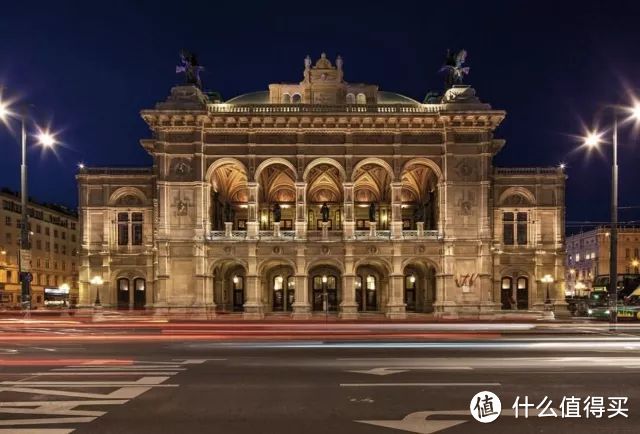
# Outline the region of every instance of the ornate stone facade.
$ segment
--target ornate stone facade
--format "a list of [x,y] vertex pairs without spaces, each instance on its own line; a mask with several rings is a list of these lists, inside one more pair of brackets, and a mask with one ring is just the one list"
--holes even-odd
[[402,95],[379,91],[377,86],[344,82],[341,58],[334,65],[323,55],[314,65],[306,58],[302,83],[269,85],[269,91],[243,95],[222,103],[211,103],[196,86],[174,86],[168,99],[141,113],[154,135],[140,142],[153,158],[152,169],[85,168],[78,174],[82,233],[81,302],[90,305],[96,289],[88,283],[97,274],[106,282],[101,289],[103,304],[168,309],[196,308],[211,311],[237,311],[252,319],[270,312],[287,312],[301,318],[326,308],[345,318],[356,318],[362,312],[383,312],[391,318],[404,318],[408,311],[479,315],[496,313],[502,309],[542,309],[541,275],[550,274],[557,279],[552,286],[552,301],[558,308],[564,304],[564,172],[555,168],[498,169],[491,162],[505,143],[493,135],[506,113],[481,102],[469,86],[457,86],[447,91],[439,104],[421,104]]

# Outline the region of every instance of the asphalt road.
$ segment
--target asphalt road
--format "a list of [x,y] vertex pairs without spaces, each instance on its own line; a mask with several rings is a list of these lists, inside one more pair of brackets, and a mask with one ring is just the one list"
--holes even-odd
[[[147,341],[3,341],[0,333],[0,433],[24,434],[31,433],[220,433],[229,434],[260,433],[359,433],[388,434],[408,432],[431,433],[637,433],[640,420],[640,340],[635,333],[551,333],[534,331],[522,335],[460,336],[444,339],[429,335],[422,339],[319,340],[311,339],[273,339],[266,341],[198,339]],[[473,396],[480,391],[493,391],[502,401],[502,414],[495,422],[484,424],[472,419],[469,407]],[[597,404],[587,419],[584,409],[586,397],[603,397],[604,413],[598,418]],[[610,397],[626,397],[626,416],[613,416]],[[518,396],[523,403],[526,395],[532,405],[528,419],[521,407],[517,419],[511,407]],[[546,397],[552,401],[549,407],[558,417],[538,417],[535,407]],[[563,397],[579,399],[579,418],[562,417],[562,407],[570,414],[576,399],[562,401]],[[53,336],[66,332],[42,327],[39,332]]]

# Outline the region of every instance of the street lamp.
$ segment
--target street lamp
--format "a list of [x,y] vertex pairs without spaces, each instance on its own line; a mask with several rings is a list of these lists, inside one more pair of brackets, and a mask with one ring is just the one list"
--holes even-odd
[[541,279],[541,283],[546,283],[546,294],[545,305],[549,308],[551,304],[550,293],[549,288],[551,283],[554,282],[554,278],[549,274],[545,274]]
[[[21,301],[24,309],[28,312],[31,308],[31,276],[30,272],[31,252],[28,226],[28,194],[27,171],[27,130],[26,126],[27,120],[26,110],[24,109],[19,113],[12,111],[7,103],[0,100],[0,120],[6,123],[12,118],[16,118],[20,120],[21,126],[21,209],[21,236],[19,257],[19,272],[21,283]],[[36,143],[48,148],[52,147],[57,143],[54,135],[45,129],[37,128]]]
[[326,275],[323,275],[322,278],[323,301],[323,309],[325,313],[325,320],[327,320],[328,314],[328,302],[327,283],[328,279]]
[[[611,219],[610,250],[610,276],[609,283],[610,303],[613,307],[613,311],[616,312],[617,306],[617,253],[618,225],[618,140],[618,119],[622,107],[608,105],[603,109],[611,109],[613,113],[612,140],[612,166]],[[591,148],[597,148],[602,142],[603,133],[592,131],[584,139],[584,145]],[[633,119],[640,120],[640,103],[636,102],[633,107],[622,109],[625,112]],[[617,315],[613,314],[610,321],[615,324],[617,320]]]
[[104,283],[103,280],[101,276],[95,276],[91,279],[90,283],[95,286],[96,286],[96,296],[94,304],[97,308],[101,306],[100,295],[100,286]]

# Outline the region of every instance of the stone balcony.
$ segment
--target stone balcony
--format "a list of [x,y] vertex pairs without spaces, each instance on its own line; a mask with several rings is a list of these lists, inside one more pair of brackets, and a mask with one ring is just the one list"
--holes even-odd
[[[349,241],[344,235],[343,231],[329,231],[323,234],[322,231],[308,231],[305,238],[296,237],[295,231],[273,230],[266,231],[260,230],[256,238],[249,238],[246,231],[235,231],[211,231],[204,237],[208,241],[276,241],[324,241],[328,242],[345,241]],[[379,230],[373,232],[369,230],[357,230],[351,240],[366,241],[417,240],[432,240],[434,241],[442,239],[442,235],[435,230],[424,231],[408,230],[402,231],[402,237],[393,240],[391,230]]]

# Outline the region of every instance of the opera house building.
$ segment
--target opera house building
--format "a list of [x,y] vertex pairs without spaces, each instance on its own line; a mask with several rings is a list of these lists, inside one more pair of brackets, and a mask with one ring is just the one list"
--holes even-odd
[[510,167],[495,167],[492,161],[506,143],[495,134],[506,113],[482,102],[472,87],[458,84],[424,103],[373,85],[345,81],[342,58],[331,62],[324,54],[315,62],[305,61],[301,82],[269,84],[266,89],[222,101],[218,94],[204,92],[196,85],[175,86],[166,100],[140,112],[151,133],[139,142],[154,161],[150,167],[84,167],[78,173],[81,230],[80,305],[148,309],[160,312],[192,312],[210,315],[238,312],[251,319],[278,313],[304,319],[320,312],[351,320],[375,312],[397,320],[419,312],[448,317],[489,317],[515,311],[537,312],[566,310],[564,299],[564,252],[565,174],[561,168]]

